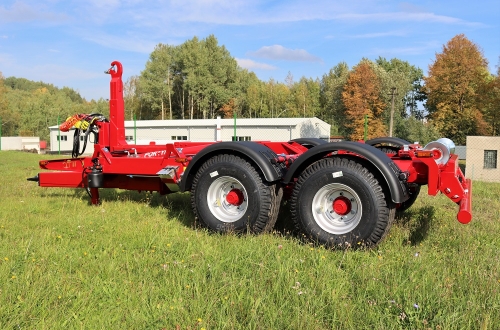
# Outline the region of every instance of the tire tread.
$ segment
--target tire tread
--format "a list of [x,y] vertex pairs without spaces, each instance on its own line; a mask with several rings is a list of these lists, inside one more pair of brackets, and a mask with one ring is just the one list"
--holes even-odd
[[[191,194],[191,205],[195,215],[195,218],[200,220],[205,227],[209,227],[200,213],[196,205],[196,198],[195,193],[201,177],[206,174],[207,170],[212,166],[216,164],[229,163],[243,168],[246,173],[249,174],[257,186],[258,193],[261,197],[261,206],[256,220],[251,224],[247,224],[247,228],[240,228],[235,231],[240,232],[248,230],[252,233],[262,233],[271,231],[276,222],[283,192],[280,185],[266,182],[263,178],[263,175],[256,170],[255,167],[246,160],[238,156],[229,154],[219,154],[209,159],[201,165],[194,178],[192,183]],[[252,192],[246,192],[249,194]]]
[[[297,209],[299,198],[299,193],[304,183],[307,179],[320,170],[335,167],[346,168],[357,174],[368,183],[375,196],[378,209],[377,219],[375,227],[369,237],[364,240],[363,244],[367,246],[375,246],[386,236],[394,220],[395,214],[395,208],[389,198],[387,198],[381,185],[373,174],[357,160],[344,157],[331,157],[322,159],[312,164],[302,172],[298,179],[293,190],[290,201],[291,206],[292,222],[297,230],[304,232]],[[317,241],[317,238],[310,234],[306,235],[308,239]],[[327,245],[331,245],[326,242],[322,242]],[[354,242],[350,242],[351,247]]]

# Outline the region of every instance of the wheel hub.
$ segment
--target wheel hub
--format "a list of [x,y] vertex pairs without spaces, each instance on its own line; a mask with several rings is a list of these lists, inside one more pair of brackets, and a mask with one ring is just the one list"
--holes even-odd
[[226,202],[229,204],[236,206],[240,206],[243,202],[244,200],[244,196],[242,191],[238,189],[232,189],[226,196]]
[[334,212],[342,216],[347,214],[351,212],[351,207],[352,207],[351,203],[349,199],[343,196],[339,196],[334,200],[333,204],[333,208]]

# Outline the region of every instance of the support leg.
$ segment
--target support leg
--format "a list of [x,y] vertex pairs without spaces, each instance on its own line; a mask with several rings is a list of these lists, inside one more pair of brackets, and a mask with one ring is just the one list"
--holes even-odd
[[91,204],[94,205],[98,205],[100,204],[99,193],[98,188],[90,188],[91,198]]

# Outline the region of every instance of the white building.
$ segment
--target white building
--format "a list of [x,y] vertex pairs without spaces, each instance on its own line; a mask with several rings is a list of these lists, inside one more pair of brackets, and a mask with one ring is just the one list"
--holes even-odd
[[[231,141],[235,135],[238,141],[287,141],[298,138],[320,138],[329,141],[330,131],[330,125],[315,117],[312,118],[274,118],[236,119],[236,131],[234,119],[218,119],[172,120],[157,120],[137,121],[134,129],[134,121],[125,121],[125,132],[126,140],[133,144],[148,144],[152,141],[164,144],[179,140],[198,142],[217,141]],[[50,126],[50,151],[72,151],[74,130],[67,132],[60,132],[57,126]],[[85,154],[93,153],[93,143],[88,143]]]
[[39,137],[0,137],[1,141],[0,142],[0,150],[12,150],[35,151],[40,154],[41,149],[45,148],[45,142],[41,142]]

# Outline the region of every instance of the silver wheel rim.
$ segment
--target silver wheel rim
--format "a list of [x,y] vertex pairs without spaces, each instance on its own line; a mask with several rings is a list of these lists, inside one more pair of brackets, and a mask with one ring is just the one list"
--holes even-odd
[[[347,233],[353,230],[360,222],[362,214],[362,207],[360,198],[354,190],[343,184],[337,183],[333,183],[324,186],[317,191],[312,202],[312,212],[315,222],[325,231],[332,234],[339,235]],[[338,198],[345,198],[349,200],[350,204],[349,212],[342,214],[335,212],[333,205]]]
[[[207,192],[207,203],[212,214],[219,220],[226,223],[232,223],[242,218],[246,211],[248,206],[248,195],[244,186],[235,178],[227,176],[222,176],[213,181]],[[227,195],[234,189],[238,190],[242,193],[243,199],[242,203],[239,205],[233,205],[226,200]]]

